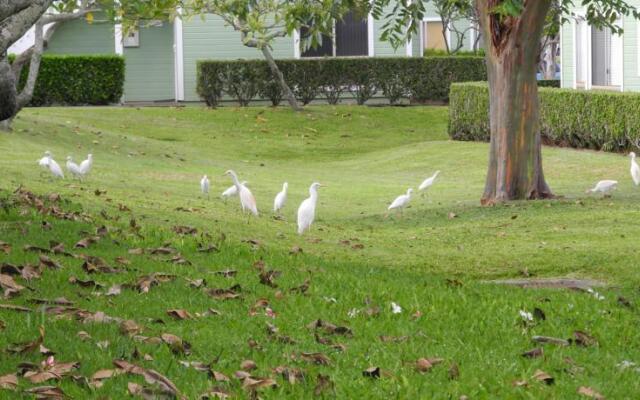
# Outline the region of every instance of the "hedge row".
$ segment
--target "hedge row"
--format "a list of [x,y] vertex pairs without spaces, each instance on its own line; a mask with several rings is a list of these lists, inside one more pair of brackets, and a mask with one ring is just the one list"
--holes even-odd
[[[541,134],[545,143],[564,146],[610,151],[627,151],[639,147],[640,141],[640,94],[598,91],[580,91],[567,89],[539,88]],[[488,141],[490,137],[489,124],[489,97],[486,83],[474,83],[451,84],[449,114],[449,134],[452,139],[465,140]]]
[[[347,96],[354,98],[360,105],[380,93],[394,105],[403,98],[408,98],[414,101],[448,101],[450,82],[472,81],[486,79],[486,70],[483,57],[473,56],[457,56],[455,57],[432,57],[416,58],[400,57],[378,58],[333,58],[278,60],[277,64],[295,95],[303,104],[307,104],[313,100],[322,98],[331,104],[335,104]],[[197,73],[197,91],[201,98],[211,106],[216,106],[224,95],[230,96],[243,106],[248,105],[250,101],[258,98],[270,100],[273,105],[278,105],[282,100],[283,94],[266,62],[261,60],[246,60],[228,61],[208,60],[198,62]]]
[[[99,55],[68,56],[54,55],[44,55],[42,61],[32,100],[30,106],[65,105],[102,105],[119,102],[123,94],[125,75],[125,59],[119,56]],[[26,81],[29,67],[27,63],[21,72],[21,85]]]

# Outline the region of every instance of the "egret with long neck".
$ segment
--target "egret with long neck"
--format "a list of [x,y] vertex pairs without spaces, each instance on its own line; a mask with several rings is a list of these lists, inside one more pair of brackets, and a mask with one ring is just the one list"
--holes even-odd
[[224,175],[231,176],[233,182],[239,196],[241,205],[243,212],[248,211],[254,215],[258,216],[257,204],[255,198],[249,189],[239,181],[236,173],[232,170],[227,170]]
[[297,218],[298,234],[302,235],[305,231],[309,229],[315,218],[315,213],[318,197],[318,188],[322,186],[319,182],[315,182],[310,185],[309,191],[310,196],[301,203],[298,209]]

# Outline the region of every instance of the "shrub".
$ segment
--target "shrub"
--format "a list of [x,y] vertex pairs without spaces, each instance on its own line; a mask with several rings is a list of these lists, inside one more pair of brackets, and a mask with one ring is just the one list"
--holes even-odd
[[446,57],[467,56],[478,56],[483,57],[485,54],[484,49],[481,48],[476,51],[466,50],[459,50],[455,53],[451,54],[445,50],[435,49],[424,49],[423,56],[426,57],[435,57],[442,56]]
[[[30,106],[65,105],[102,105],[119,102],[123,94],[125,74],[125,63],[123,57],[107,55],[87,55],[77,56],[43,55],[37,80]],[[22,88],[28,76],[28,63],[22,70],[19,88]]]
[[[640,94],[599,91],[580,91],[569,89],[539,88],[540,108],[540,125],[543,141],[548,144],[609,151],[626,151],[640,146],[640,115],[637,111],[640,107]],[[490,136],[489,129],[489,103],[488,88],[485,83],[457,83],[451,85],[450,101],[449,136],[457,140],[475,140],[488,141]]]
[[559,88],[561,87],[559,79],[552,79],[548,80],[542,79],[543,80],[538,80],[538,86],[541,87],[548,87]]
[[[394,57],[366,58],[362,57],[346,58],[327,58],[284,60],[276,61],[295,96],[305,105],[322,95],[331,104],[338,103],[345,92],[349,92],[356,100],[358,104],[363,104],[371,98],[380,93],[394,105],[404,97],[416,101],[448,101],[450,83],[454,82],[486,79],[486,70],[483,57],[471,56],[447,57],[439,56],[420,58]],[[216,106],[224,94],[234,97],[241,105],[245,105],[257,95],[264,99],[269,99],[275,106],[281,102],[283,94],[276,80],[264,60],[219,61],[198,61],[197,92],[210,106]]]

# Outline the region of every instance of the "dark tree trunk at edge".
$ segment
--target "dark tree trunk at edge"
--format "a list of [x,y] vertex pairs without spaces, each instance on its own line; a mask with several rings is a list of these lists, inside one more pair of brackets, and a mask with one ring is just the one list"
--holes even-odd
[[525,0],[523,13],[517,17],[499,17],[489,12],[502,0],[477,0],[478,14],[486,42],[487,53],[486,58],[489,84],[490,104],[490,130],[491,134],[489,164],[484,193],[481,200],[482,204],[488,205],[513,200],[550,198],[554,197],[545,180],[542,166],[538,92],[536,77],[539,53],[539,45],[545,17],[549,9],[551,0]]

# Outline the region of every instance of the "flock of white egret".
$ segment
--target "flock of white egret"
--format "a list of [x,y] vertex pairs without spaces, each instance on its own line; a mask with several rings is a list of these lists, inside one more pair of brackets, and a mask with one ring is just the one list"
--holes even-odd
[[[74,177],[80,179],[84,178],[91,170],[93,163],[92,154],[88,154],[87,158],[78,165],[73,161],[71,156],[66,157],[66,167],[68,172]],[[64,179],[64,172],[58,163],[54,160],[51,151],[45,151],[44,156],[38,160],[38,164],[42,169],[47,170],[56,178]]]
[[[225,199],[238,195],[242,211],[258,216],[258,210],[255,197],[247,186],[247,181],[240,181],[235,171],[229,170],[223,175],[230,176],[233,184],[220,195]],[[310,228],[314,220],[318,197],[318,189],[324,185],[314,181],[309,188],[309,197],[302,201],[297,212],[297,219],[298,233],[301,235]],[[66,169],[75,178],[82,179],[90,172],[93,162],[92,154],[88,154],[87,158],[79,164],[74,163],[71,156],[67,156]],[[45,151],[44,156],[38,162],[39,166],[48,171],[56,178],[64,178],[64,172],[58,163],[53,159],[50,151]],[[414,188],[409,188],[406,193],[396,197],[386,210],[390,212],[394,210],[400,212],[410,203]],[[601,180],[592,188],[587,190],[587,193],[601,193],[606,196],[616,189],[618,182],[614,180]],[[274,197],[273,212],[278,213],[284,208],[287,200],[288,183],[284,182],[281,191]],[[640,167],[636,161],[636,154],[632,152],[628,154],[631,159],[630,175],[636,186],[640,185]],[[419,191],[423,193],[435,183],[440,171],[436,171],[433,175],[424,180],[418,187]],[[208,176],[204,175],[200,182],[200,188],[204,196],[209,197],[210,183]]]

